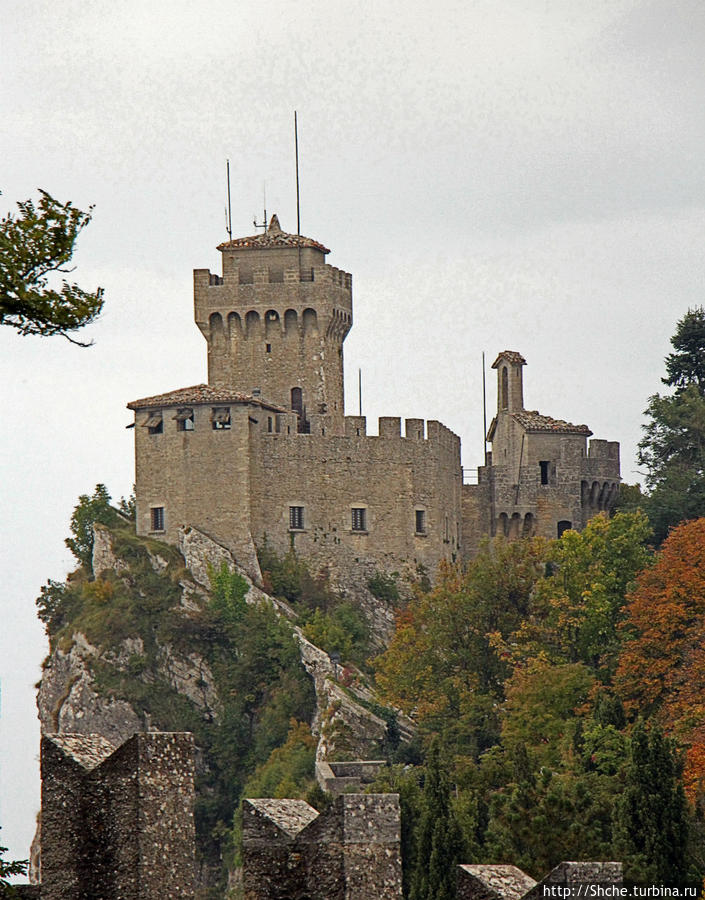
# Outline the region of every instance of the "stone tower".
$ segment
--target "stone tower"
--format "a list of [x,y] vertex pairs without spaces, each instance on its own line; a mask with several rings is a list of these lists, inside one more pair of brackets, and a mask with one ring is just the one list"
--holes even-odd
[[515,351],[504,351],[499,354],[492,367],[497,369],[498,377],[497,396],[498,414],[503,410],[514,412],[524,409],[522,367],[527,363],[521,354]]
[[324,263],[328,249],[311,238],[283,232],[275,214],[264,233],[219,244],[222,259],[222,277],[201,268],[194,271],[195,320],[208,343],[208,384],[242,391],[298,413],[298,431],[308,433],[315,418],[318,432],[344,434],[343,377],[343,342],[352,324],[352,275]]

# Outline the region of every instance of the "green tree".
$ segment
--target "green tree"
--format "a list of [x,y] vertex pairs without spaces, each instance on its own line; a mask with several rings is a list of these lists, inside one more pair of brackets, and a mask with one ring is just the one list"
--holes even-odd
[[513,776],[490,796],[490,817],[483,859],[493,863],[512,863],[538,879],[563,860],[611,858],[612,817],[614,790],[614,779],[595,773],[555,772],[544,766],[537,771],[529,758],[522,754],[520,745],[513,752]]
[[640,884],[665,884],[671,886],[687,884],[687,864],[688,820],[686,800],[681,777],[682,765],[673,742],[665,737],[660,728],[653,728],[648,733],[642,721],[635,725],[631,738],[631,753],[625,788],[616,805],[614,826],[615,836],[615,849],[622,854],[626,865],[625,878]]
[[638,574],[651,561],[651,554],[645,543],[652,532],[644,512],[620,513],[609,519],[603,516],[594,517],[582,532],[568,531],[552,545],[545,576],[536,584],[527,615],[520,626],[503,646],[516,663],[524,664],[534,658],[544,658],[556,664],[582,662],[608,679],[615,669],[620,646],[618,627],[622,618],[627,590]]
[[667,377],[662,380],[675,390],[672,395],[655,394],[650,398],[646,413],[650,420],[643,426],[644,435],[639,445],[639,462],[646,467],[646,482],[649,494],[645,508],[653,525],[656,539],[660,542],[666,537],[669,529],[684,520],[705,515],[705,309],[691,309],[678,323],[671,341],[674,351],[666,357]]
[[49,276],[53,273],[67,274],[72,270],[65,268],[72,259],[78,234],[90,222],[92,206],[88,213],[75,208],[70,202],[61,203],[42,190],[37,206],[32,200],[18,202],[19,214],[9,214],[0,221],[0,324],[14,328],[22,335],[61,335],[73,343],[85,347],[91,344],[76,340],[70,334],[95,320],[103,309],[103,288],[88,292],[64,279],[59,290],[49,287]]
[[700,393],[705,395],[705,309],[701,306],[689,310],[682,320],[678,322],[675,334],[670,340],[675,352],[668,355],[665,360],[666,364],[667,378],[662,379],[663,383],[678,389],[694,384],[698,387]]
[[416,835],[416,861],[411,883],[410,900],[454,900],[456,895],[455,872],[456,865],[460,863],[464,847],[462,834],[451,803],[451,788],[447,767],[441,759],[439,740],[435,738],[430,749],[426,769],[422,803],[422,812]]
[[544,568],[545,544],[538,540],[509,542],[499,539],[486,545],[463,574],[457,567],[442,567],[437,584],[430,593],[419,593],[406,608],[398,613],[395,633],[388,650],[375,661],[377,681],[387,701],[415,718],[423,734],[442,734],[445,742],[463,748],[462,752],[480,753],[498,740],[496,700],[503,698],[503,683],[510,671],[509,662],[491,645],[490,636],[496,634],[505,637],[518,628],[528,609],[532,591]]
[[28,864],[26,860],[20,861],[12,861],[4,860],[3,857],[7,851],[6,847],[0,846],[0,897],[14,897],[15,893],[7,879],[12,876],[25,874]]
[[504,705],[504,722],[502,728],[502,743],[511,752],[518,746],[524,746],[531,751],[538,763],[555,767],[559,765],[562,741],[572,721],[575,709],[586,701],[594,679],[582,663],[552,665],[540,660],[532,660],[527,667],[517,667],[506,685],[507,700]]
[[119,513],[110,505],[111,497],[104,484],[97,484],[93,496],[81,495],[71,517],[70,527],[73,537],[65,540],[67,546],[86,569],[91,572],[93,546],[94,542],[93,525],[99,523],[108,526],[115,526],[119,521]]

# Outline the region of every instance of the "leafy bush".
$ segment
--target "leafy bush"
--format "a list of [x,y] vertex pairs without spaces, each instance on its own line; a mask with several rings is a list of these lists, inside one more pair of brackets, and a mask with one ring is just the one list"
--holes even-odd
[[303,626],[304,635],[314,644],[329,653],[337,652],[342,660],[364,665],[369,654],[369,627],[363,615],[351,602],[341,602],[329,612],[323,612],[320,608],[316,609]]
[[367,585],[371,593],[379,600],[394,606],[399,603],[400,598],[397,581],[398,577],[397,572],[389,575],[377,571],[368,581]]
[[258,556],[266,589],[271,593],[288,601],[297,613],[305,636],[328,653],[338,652],[342,660],[364,666],[370,651],[370,631],[365,617],[355,605],[348,601],[344,601],[329,587],[328,574],[324,571],[313,577],[306,562],[302,560],[291,550],[283,557],[279,557],[266,541],[258,551]]

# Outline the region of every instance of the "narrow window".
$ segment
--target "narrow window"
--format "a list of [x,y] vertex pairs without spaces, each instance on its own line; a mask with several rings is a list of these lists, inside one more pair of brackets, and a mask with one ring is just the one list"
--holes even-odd
[[180,408],[174,417],[177,423],[177,431],[194,431],[194,412],[192,408]]
[[163,418],[161,410],[149,414],[148,418],[144,424],[147,428],[150,435],[163,433]]
[[366,508],[351,508],[352,522],[352,531],[367,531],[366,518]]
[[290,530],[303,530],[304,526],[304,508],[299,506],[289,506],[289,526]]
[[559,538],[568,530],[572,529],[572,523],[566,520],[562,520],[557,523],[557,537]]
[[165,522],[164,507],[152,507],[150,511],[151,513],[151,529],[153,532],[165,530],[164,524]]
[[266,353],[270,354],[272,351],[272,347],[271,343],[267,343],[266,346]]
[[502,368],[501,377],[501,409],[508,409],[508,372],[506,366]]
[[550,461],[544,461],[539,461],[540,471],[540,481],[541,485],[549,485],[549,471]]
[[231,428],[231,411],[229,407],[215,407],[212,411],[212,426],[213,430],[226,430]]
[[272,433],[273,431],[273,419],[270,415],[268,418],[268,433]]
[[425,534],[426,530],[425,511],[420,509],[415,510],[415,530],[417,534]]

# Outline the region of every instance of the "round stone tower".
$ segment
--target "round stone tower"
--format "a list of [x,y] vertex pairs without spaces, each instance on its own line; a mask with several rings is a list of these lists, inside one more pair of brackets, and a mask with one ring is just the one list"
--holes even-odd
[[328,248],[306,236],[284,233],[275,214],[264,233],[225,242],[218,247],[222,254],[222,277],[201,269],[194,271],[195,320],[208,343],[208,383],[247,393],[298,413],[298,430],[308,432],[314,419],[319,429],[334,435],[344,433],[343,378],[343,343],[352,323],[352,276],[325,263]]

